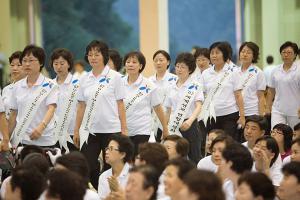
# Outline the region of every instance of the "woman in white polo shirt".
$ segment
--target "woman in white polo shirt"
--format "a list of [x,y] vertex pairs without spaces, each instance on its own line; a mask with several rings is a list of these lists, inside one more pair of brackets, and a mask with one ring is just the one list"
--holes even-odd
[[45,63],[45,53],[42,48],[32,45],[28,45],[24,49],[20,58],[24,71],[27,75],[27,77],[15,83],[13,89],[13,93],[18,95],[11,95],[11,109],[12,109],[9,120],[9,124],[10,132],[13,133],[11,142],[14,148],[21,143],[27,145],[35,145],[45,147],[53,147],[56,142],[53,135],[54,125],[54,118],[53,118],[56,107],[57,99],[57,90],[51,80],[40,73]]
[[54,80],[58,87],[58,101],[56,110],[57,122],[56,127],[54,133],[58,140],[61,147],[68,151],[77,149],[72,143],[72,138],[74,134],[75,121],[76,117],[77,93],[78,93],[79,80],[69,72],[73,70],[73,55],[69,50],[61,48],[53,50],[50,61],[50,65],[54,70],[57,76]]
[[[91,182],[94,188],[98,188],[98,177],[100,172],[98,159],[100,152],[104,153],[111,135],[115,133],[121,133],[127,135],[127,131],[125,110],[123,100],[125,97],[125,89],[122,83],[121,75],[117,72],[111,69],[107,64],[109,59],[108,48],[107,44],[101,41],[94,40],[86,47],[85,60],[92,66],[92,70],[85,75],[80,80],[81,84],[80,85],[77,98],[79,102],[77,106],[77,110],[74,134],[74,144],[81,147],[81,151],[87,158],[90,168]],[[110,168],[105,162],[104,165],[103,170]]]
[[165,102],[165,106],[167,109],[167,118],[169,122],[169,130],[170,134],[176,134],[181,136],[185,138],[189,141],[190,146],[188,155],[191,160],[197,164],[201,157],[201,134],[199,129],[199,125],[197,121],[197,118],[201,110],[202,102],[204,98],[201,86],[190,76],[194,71],[196,67],[195,59],[191,53],[182,53],[177,56],[175,63],[176,69],[176,73],[178,77],[178,81],[170,90],[168,94]]
[[283,61],[283,64],[279,65],[272,71],[271,78],[269,85],[267,97],[267,106],[266,113],[268,114],[272,113],[271,118],[271,124],[272,128],[279,123],[287,124],[291,127],[293,127],[300,122],[300,69],[294,62],[297,56],[298,48],[297,44],[289,41],[281,45],[280,50],[281,57]]
[[[176,75],[169,72],[168,70],[171,63],[171,58],[169,54],[165,51],[163,50],[159,50],[154,53],[153,58],[153,62],[156,72],[154,75],[149,78],[149,79],[155,83],[161,93],[161,97],[163,97],[163,101],[162,105],[163,105],[170,88],[171,87],[175,84],[176,84],[177,79]],[[162,131],[162,127],[157,118],[155,118],[153,130],[157,132],[156,137],[156,141],[161,141]],[[165,110],[164,106],[163,109]]]
[[123,82],[125,86],[126,99],[124,100],[125,102],[126,115],[128,130],[128,134],[135,146],[135,156],[138,152],[138,145],[142,143],[148,142],[152,128],[152,117],[151,110],[153,109],[163,127],[162,134],[165,138],[168,134],[168,129],[163,110],[161,105],[163,100],[156,85],[153,82],[146,78],[141,74],[145,67],[146,63],[145,57],[142,53],[137,51],[133,51],[126,54],[123,61],[127,74],[128,75],[123,78]]
[[204,93],[206,94],[206,98],[204,102],[200,117],[204,122],[207,126],[208,132],[213,129],[223,129],[225,133],[231,135],[234,139],[238,140],[237,124],[244,126],[245,122],[244,107],[242,93],[242,87],[240,84],[240,77],[236,67],[229,66],[226,62],[229,57],[229,53],[227,45],[223,42],[214,42],[210,47],[210,57],[213,67],[209,68],[202,73],[202,76],[204,88]]

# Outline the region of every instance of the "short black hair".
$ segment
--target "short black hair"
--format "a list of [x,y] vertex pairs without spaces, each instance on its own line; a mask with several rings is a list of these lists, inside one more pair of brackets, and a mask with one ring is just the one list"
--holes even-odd
[[231,169],[238,174],[241,174],[245,172],[245,171],[249,171],[252,169],[253,163],[253,159],[251,154],[249,150],[244,146],[240,144],[236,143],[226,146],[222,153],[223,158],[228,162],[229,161],[233,162],[232,163]]
[[25,158],[22,163],[22,167],[29,169],[34,168],[40,172],[44,175],[48,175],[47,174],[49,170],[51,165],[50,165],[49,161],[43,154],[39,153],[32,153],[25,157]]
[[259,58],[259,49],[258,45],[253,42],[245,42],[240,46],[239,51],[239,56],[242,50],[245,46],[251,49],[253,54],[252,64],[253,63],[257,63],[257,62]]
[[44,175],[34,168],[34,167],[29,169],[21,167],[17,167],[12,171],[12,175],[10,181],[11,186],[13,191],[17,188],[19,188],[21,192],[21,196],[22,200],[29,200],[38,199],[45,189],[46,187],[46,180]]
[[290,150],[292,144],[293,130],[290,126],[282,123],[278,123],[280,124],[276,124],[273,128],[273,130],[276,129],[280,131],[282,131],[284,139],[284,151],[286,151]]
[[294,131],[300,130],[300,122],[294,126]]
[[159,50],[155,52],[153,56],[153,61],[158,54],[162,54],[167,60],[168,62],[169,60],[169,65],[167,66],[167,70],[168,69],[171,63],[171,58],[169,54],[169,53],[164,50]]
[[175,61],[175,67],[177,63],[183,63],[187,65],[189,69],[189,74],[191,74],[195,71],[196,67],[196,62],[194,57],[191,53],[187,52],[183,52],[183,53],[178,54]]
[[267,122],[266,118],[258,115],[254,115],[247,117],[245,124],[249,123],[247,122],[252,122],[257,124],[259,126],[260,130],[262,130],[266,132],[268,126],[268,122]]
[[39,153],[45,155],[45,154],[44,150],[40,147],[35,145],[27,145],[21,150],[20,155],[20,161],[22,162],[25,158],[27,156],[32,153]]
[[220,135],[225,135],[225,131],[222,129],[213,129],[209,131],[208,134],[209,135],[211,133],[215,133],[219,136]]
[[149,165],[144,165],[140,166],[135,166],[129,170],[129,173],[140,173],[144,178],[143,185],[143,189],[146,189],[150,187],[153,187],[154,191],[151,197],[150,196],[150,200],[155,200],[157,195],[157,191],[159,183],[159,179],[160,175],[157,170],[153,167]]
[[88,58],[88,53],[93,49],[95,49],[101,53],[103,58],[103,63],[105,66],[108,62],[109,58],[109,52],[108,54],[109,49],[107,44],[104,41],[94,40],[90,42],[86,48],[85,54],[84,58],[87,63],[89,63]]
[[41,66],[40,67],[40,71],[41,71],[45,64],[46,56],[44,49],[35,45],[27,45],[22,52],[20,59],[20,63],[22,63],[22,61],[25,56],[29,56],[31,54],[38,59],[39,62]]
[[283,166],[282,170],[283,174],[288,176],[291,175],[295,176],[297,178],[297,182],[300,183],[300,162],[296,161],[293,161]]
[[113,63],[116,69],[116,71],[120,71],[122,67],[122,58],[120,54],[117,50],[113,49],[109,49],[109,57]]
[[166,141],[172,141],[176,143],[175,149],[176,147],[176,152],[182,157],[186,157],[188,155],[189,149],[189,144],[188,140],[187,140],[184,138],[174,134],[175,135],[169,135],[164,139],[164,143]]
[[278,157],[279,155],[279,147],[275,139],[272,137],[268,135],[265,135],[261,137],[256,140],[255,144],[256,144],[261,141],[265,141],[266,142],[266,146],[268,150],[270,150],[273,154],[274,152],[274,157],[272,159],[270,163],[270,167],[272,166]]
[[194,54],[194,58],[196,59],[200,56],[203,56],[207,58],[208,59],[210,59],[210,55],[209,50],[208,48],[199,48],[198,50],[197,48]]
[[139,51],[132,51],[128,53],[124,56],[123,63],[124,67],[126,64],[127,59],[132,57],[136,57],[141,65],[142,65],[142,67],[139,71],[140,74],[144,69],[146,65],[146,60],[144,55]]
[[266,60],[267,64],[270,64],[268,65],[273,64],[274,60],[273,56],[269,55],[270,56],[267,56]]
[[11,64],[14,59],[18,59],[21,64],[20,58],[22,54],[22,52],[20,51],[15,51],[17,52],[12,53],[10,57],[9,58],[9,63]]
[[113,141],[117,142],[119,147],[118,146],[119,152],[122,152],[126,154],[124,158],[123,159],[124,163],[129,162],[133,160],[134,150],[134,145],[128,136],[127,136],[120,134],[113,134],[110,138],[109,142],[112,141]]
[[55,49],[52,53],[50,60],[50,65],[53,69],[53,64],[54,60],[59,59],[61,57],[66,60],[69,65],[68,72],[72,71],[74,64],[74,60],[73,55],[68,49],[62,48],[57,48],[59,49]]
[[229,58],[230,60],[229,53],[230,55],[228,48],[228,46],[223,42],[216,42],[212,44],[209,49],[211,55],[211,51],[216,48],[222,52],[223,56],[223,61],[226,62]]
[[281,45],[279,51],[280,49],[280,53],[282,53],[282,51],[288,47],[291,47],[293,50],[295,55],[297,56],[298,54],[298,45],[296,43],[289,41],[287,41]]
[[[183,180],[184,183],[192,193],[195,193],[198,197],[198,199],[205,200],[225,200],[225,195],[223,191],[222,186],[221,180],[217,177],[217,175],[212,172],[204,170],[203,170],[194,169],[189,172],[186,175]],[[212,191],[214,192],[209,192]]]
[[186,159],[182,158],[176,158],[171,160],[170,160],[166,163],[166,167],[171,165],[176,167],[177,169],[177,176],[182,180],[184,177],[188,172],[196,167],[194,163]]
[[223,41],[222,43],[227,47],[228,53],[228,59],[232,60],[233,52],[233,50],[231,44],[227,41]]
[[210,148],[211,153],[213,148],[213,147],[216,143],[223,142],[225,143],[225,146],[227,146],[233,143],[235,143],[234,139],[230,136],[225,134],[221,134],[217,136],[212,142]]
[[264,200],[273,200],[275,197],[275,189],[269,177],[263,173],[257,172],[247,172],[243,174],[242,174],[238,180],[238,185],[241,185],[242,183],[246,183],[250,188],[255,197],[262,196]]

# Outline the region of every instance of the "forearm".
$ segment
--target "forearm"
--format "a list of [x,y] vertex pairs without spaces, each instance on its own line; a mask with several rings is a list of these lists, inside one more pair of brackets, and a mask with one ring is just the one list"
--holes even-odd
[[5,112],[1,112],[3,113],[0,113],[0,130],[3,136],[3,141],[4,141],[8,142],[10,137],[9,134],[8,123],[6,119]]
[[155,112],[162,125],[162,128],[165,130],[167,130],[168,126],[167,128],[167,121],[163,110],[161,105],[157,105],[159,106],[155,106],[154,109]]
[[171,112],[171,108],[167,108],[165,114],[166,123],[168,124],[170,119]]
[[74,132],[79,132],[79,131],[83,118],[86,107],[86,104],[83,102],[79,102],[77,105],[77,109],[76,118]]
[[17,110],[12,110],[9,116],[9,121],[8,126],[9,136],[10,136],[15,128],[16,124]]
[[124,133],[126,132],[127,128],[126,117],[125,106],[123,100],[118,100],[117,103],[118,107],[118,111],[121,127],[121,132]]
[[260,117],[261,116],[263,116],[265,112],[265,100],[264,91],[257,91],[258,103],[258,108]]
[[274,97],[275,97],[275,89],[273,88],[268,88],[267,97],[266,104],[267,102],[266,107],[266,109],[270,111],[271,111],[272,106]]
[[235,97],[237,106],[238,106],[240,117],[245,117],[244,109],[244,105],[243,98],[241,92],[242,91],[235,91]]
[[189,118],[190,121],[192,122],[197,119],[201,111],[202,107],[202,103],[201,101],[197,101],[196,100],[195,105],[196,106],[192,114]]
[[45,127],[49,124],[54,115],[55,109],[56,109],[56,105],[54,104],[52,104],[48,106],[48,109],[42,121],[41,122]]

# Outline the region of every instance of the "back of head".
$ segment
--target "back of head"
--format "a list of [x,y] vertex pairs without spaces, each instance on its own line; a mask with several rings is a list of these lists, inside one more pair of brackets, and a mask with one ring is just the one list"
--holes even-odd
[[193,169],[194,170],[189,171],[183,179],[183,181],[187,186],[190,192],[195,193],[198,197],[198,199],[205,200],[225,200],[225,196],[223,191],[221,182],[217,176],[213,173],[209,171]]
[[16,188],[20,188],[22,200],[33,200],[38,199],[44,190],[46,186],[46,181],[45,176],[33,167],[34,168],[27,169],[20,167],[13,170],[10,182],[11,186],[13,192]]
[[21,165],[26,169],[36,168],[36,169],[44,175],[46,175],[50,167],[50,164],[48,160],[43,154],[37,153],[32,153],[27,156],[26,156]]
[[152,166],[161,174],[164,169],[166,161],[168,160],[168,154],[166,150],[162,144],[156,143],[144,143],[139,146],[139,152],[140,158],[141,160],[147,162],[145,163]]
[[86,190],[86,186],[81,176],[74,172],[65,170],[53,170],[49,175],[49,185],[46,193],[46,197],[51,198],[58,198],[61,200],[82,200],[85,194]]
[[21,150],[20,155],[20,160],[23,161],[26,156],[32,153],[36,153],[45,154],[44,150],[40,147],[35,145],[27,145]]
[[259,197],[259,196],[263,197],[264,200],[273,200],[275,196],[275,189],[272,183],[272,182],[268,176],[262,173],[258,172],[245,172],[238,180],[238,185],[245,183],[249,186],[251,190],[254,195],[254,197]]
[[250,152],[249,151],[246,147],[240,144],[236,143],[232,144],[231,144],[225,147],[224,151],[222,153],[223,158],[228,162],[230,161],[232,163],[231,168],[235,173],[240,174],[244,173],[246,171],[250,171],[252,168],[253,163],[253,159]]
[[163,140],[166,141],[174,141],[172,142],[176,143],[176,151],[181,157],[186,158],[188,154],[189,150],[189,142],[184,138],[177,135],[169,135]]
[[269,65],[273,64],[274,60],[273,56],[269,55],[270,56],[267,56],[266,60],[268,65]]

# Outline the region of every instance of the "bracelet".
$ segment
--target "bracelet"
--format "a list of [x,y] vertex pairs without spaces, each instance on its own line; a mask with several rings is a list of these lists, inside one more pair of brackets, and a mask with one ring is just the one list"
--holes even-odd
[[41,122],[45,129],[47,126],[47,124],[44,120]]

